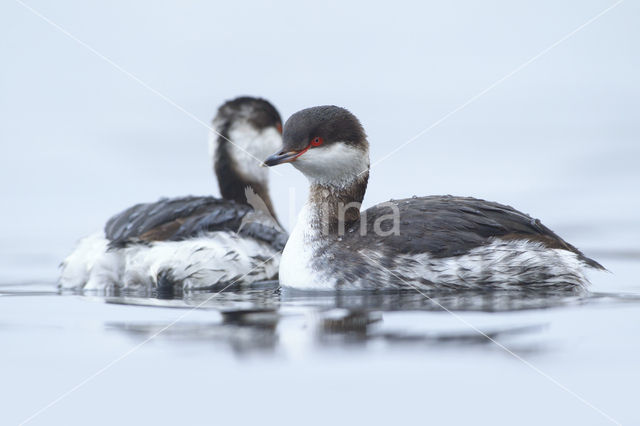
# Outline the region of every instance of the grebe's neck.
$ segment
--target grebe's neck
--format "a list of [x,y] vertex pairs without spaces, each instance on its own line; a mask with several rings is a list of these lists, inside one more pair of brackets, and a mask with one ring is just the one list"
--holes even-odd
[[276,218],[276,216],[269,193],[268,182],[268,175],[264,169],[264,175],[260,176],[260,180],[247,178],[246,173],[242,173],[233,157],[232,151],[233,147],[228,141],[219,136],[214,154],[214,169],[222,198],[235,201],[246,205],[247,201],[245,190],[248,186],[263,200],[272,217]]
[[311,233],[325,235],[342,235],[349,226],[360,218],[361,205],[366,191],[369,175],[368,170],[355,177],[352,181],[339,185],[333,185],[311,181],[310,191],[305,214],[306,223],[299,225],[304,227]]

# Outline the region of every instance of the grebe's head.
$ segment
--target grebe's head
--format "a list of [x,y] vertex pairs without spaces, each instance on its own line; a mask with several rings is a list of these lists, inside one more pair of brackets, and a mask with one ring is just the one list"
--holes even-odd
[[240,97],[228,101],[220,106],[212,123],[215,131],[210,132],[210,152],[219,181],[230,179],[231,174],[245,181],[267,184],[268,172],[262,165],[262,160],[280,146],[282,142],[282,121],[279,113],[271,103],[261,98],[247,97]]
[[312,183],[335,186],[345,186],[368,175],[369,161],[369,155],[368,144],[364,130],[358,119],[346,109],[335,106],[319,106],[302,110],[292,115],[285,123],[283,134],[283,145],[277,152],[266,159],[265,164],[269,166],[290,162],[308,178]]

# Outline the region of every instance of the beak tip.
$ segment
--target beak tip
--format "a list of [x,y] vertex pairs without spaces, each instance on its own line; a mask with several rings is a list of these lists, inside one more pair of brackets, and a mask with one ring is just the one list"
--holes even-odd
[[270,167],[289,162],[293,161],[295,158],[295,153],[289,152],[280,152],[270,156],[263,161],[263,165],[266,167]]
[[262,166],[265,167],[270,167],[278,164],[276,155],[272,155],[263,161]]

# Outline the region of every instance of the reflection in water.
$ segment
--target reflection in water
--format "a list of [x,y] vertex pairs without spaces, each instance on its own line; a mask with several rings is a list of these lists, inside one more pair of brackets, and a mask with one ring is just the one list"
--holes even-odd
[[150,292],[134,292],[84,293],[84,295],[101,298],[108,303],[148,306],[208,309],[213,309],[226,313],[239,310],[256,309],[260,310],[290,307],[303,307],[329,310],[337,308],[355,311],[458,311],[500,312],[530,309],[540,309],[583,304],[605,296],[610,297],[615,295],[600,295],[581,290],[545,292],[533,291],[487,291],[433,292],[427,293],[410,290],[390,292],[320,292],[314,293],[292,292],[280,289],[275,285],[256,289],[236,290],[227,290],[218,292],[198,291],[181,292],[177,291],[171,294]]
[[133,336],[145,339],[166,328],[161,334],[162,338],[180,341],[207,343],[222,343],[226,345],[236,354],[240,355],[252,352],[271,352],[277,347],[278,337],[276,332],[277,315],[273,315],[276,320],[268,319],[268,315],[258,321],[254,320],[248,323],[220,322],[199,322],[179,321],[167,328],[168,323],[113,322],[106,324],[107,328],[121,331]]
[[[431,293],[426,295],[411,291],[388,293],[344,293],[308,294],[279,291],[276,285],[241,291],[175,293],[171,299],[165,296],[145,297],[133,295],[112,295],[104,298],[108,303],[210,310],[221,316],[218,322],[191,323],[186,319],[175,324],[162,334],[165,338],[226,344],[236,354],[255,352],[274,352],[287,344],[289,334],[301,334],[315,348],[350,348],[380,343],[390,346],[407,345],[430,349],[453,346],[485,345],[493,340],[501,341],[538,332],[545,324],[484,327],[481,333],[463,324],[448,330],[429,328],[431,321],[444,310],[460,312],[503,312],[580,305],[602,298],[585,292],[516,292],[512,291],[496,292]],[[150,323],[112,322],[107,326],[144,339],[160,330],[169,323]],[[401,322],[404,327],[389,328],[385,323],[385,316],[394,314],[417,314],[423,317],[421,330],[406,331],[413,323]],[[511,349],[519,352],[541,350],[535,345],[510,345]]]
[[[487,345],[490,341],[536,332],[542,329],[542,325],[537,325],[484,329],[482,334],[468,327],[452,331],[428,331],[412,332],[383,328],[383,313],[374,311],[351,311],[339,309],[305,311],[306,315],[281,315],[277,310],[250,310],[228,311],[223,314],[221,322],[178,322],[161,333],[162,338],[177,341],[223,344],[227,346],[237,355],[243,355],[255,352],[265,353],[274,352],[287,344],[286,339],[281,339],[283,333],[280,326],[283,321],[289,321],[284,333],[289,333],[293,328],[303,332],[311,345],[315,348],[345,348],[364,347],[373,343],[382,343],[389,346],[410,345],[425,349],[458,346]],[[107,328],[118,330],[136,338],[145,339],[157,333],[170,323],[122,322],[107,323]],[[511,350],[521,352],[530,352],[539,348],[522,346]]]
[[[528,322],[515,324],[512,316],[507,317],[498,313],[577,306],[586,304],[639,303],[640,298],[636,295],[593,293],[582,291],[563,291],[549,292],[513,291],[422,293],[406,291],[388,293],[356,292],[305,293],[280,290],[277,282],[271,281],[252,288],[220,291],[173,291],[169,293],[130,291],[87,292],[81,293],[85,299],[102,301],[110,304],[181,309],[187,314],[194,309],[203,314],[196,320],[186,315],[178,321],[110,321],[106,323],[107,329],[122,332],[138,340],[143,340],[160,332],[159,338],[170,341],[223,345],[239,356],[251,353],[277,353],[294,345],[305,345],[312,350],[332,348],[358,348],[381,344],[391,348],[408,345],[421,350],[454,347],[498,347],[487,344],[495,340],[517,353],[542,350],[537,334],[546,324]],[[20,288],[5,286],[0,289],[0,296],[61,295],[48,287],[24,286]],[[493,325],[484,324],[479,331],[460,321],[449,317],[445,310],[463,316],[489,312],[498,314],[484,317],[494,319]]]
[[349,309],[359,309],[389,311],[407,311],[411,310],[430,311],[465,311],[498,312],[528,309],[540,309],[581,303],[589,297],[589,293],[582,291],[560,291],[543,293],[532,291],[503,291],[419,292],[411,290],[391,293],[352,292],[335,293],[311,297],[307,294],[294,294],[289,295],[285,292],[285,300],[298,301],[302,303],[316,305],[324,302],[328,306]]
[[[393,330],[377,329],[371,325],[382,321],[382,315],[378,312],[347,312],[341,318],[323,318],[321,332],[316,335],[319,344],[324,345],[343,346],[347,344],[359,344],[363,346],[370,343],[383,343],[390,346],[409,345],[424,349],[435,349],[447,347],[485,345],[508,338],[537,332],[544,328],[542,325],[536,325],[483,329],[481,333],[467,326],[455,331],[437,331],[431,330],[415,332],[400,330]],[[516,351],[520,353],[539,351],[538,345],[529,345],[510,345],[512,351]]]

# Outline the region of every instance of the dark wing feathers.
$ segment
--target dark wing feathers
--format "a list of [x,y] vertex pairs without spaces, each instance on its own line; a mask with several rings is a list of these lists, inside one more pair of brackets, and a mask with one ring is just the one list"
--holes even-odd
[[164,199],[151,203],[143,203],[135,205],[112,217],[105,226],[105,236],[113,242],[124,241],[134,238],[140,238],[143,234],[161,227],[171,229],[175,227],[174,221],[184,219],[220,205],[222,201],[211,197],[182,197],[184,198]]
[[[130,243],[150,241],[178,241],[200,235],[206,232],[221,231],[228,231],[237,232],[244,216],[252,210],[250,206],[232,201],[210,197],[190,197],[163,199],[153,203],[137,204],[112,217],[105,226],[105,234],[111,245],[115,247],[123,247]],[[265,241],[277,247],[282,246],[282,238],[286,239],[286,234],[267,226],[251,226],[246,232],[244,228],[239,234]]]
[[[377,236],[374,227],[377,219],[389,218],[393,210],[385,203],[367,209],[361,220],[366,217],[367,234],[361,237],[358,232],[360,222],[353,223],[353,232],[347,234],[353,245],[358,246],[358,240],[370,247],[375,241],[366,242],[370,238],[375,238],[397,253],[421,253],[426,252],[435,257],[445,257],[461,255],[476,247],[486,244],[491,238],[514,239],[526,239],[543,243],[548,247],[565,249],[578,255],[581,260],[596,268],[603,268],[598,263],[586,257],[576,248],[565,241],[539,221],[508,206],[473,198],[445,196],[430,196],[392,201],[400,211],[400,235]],[[380,222],[382,231],[390,231],[393,223],[390,218]]]

